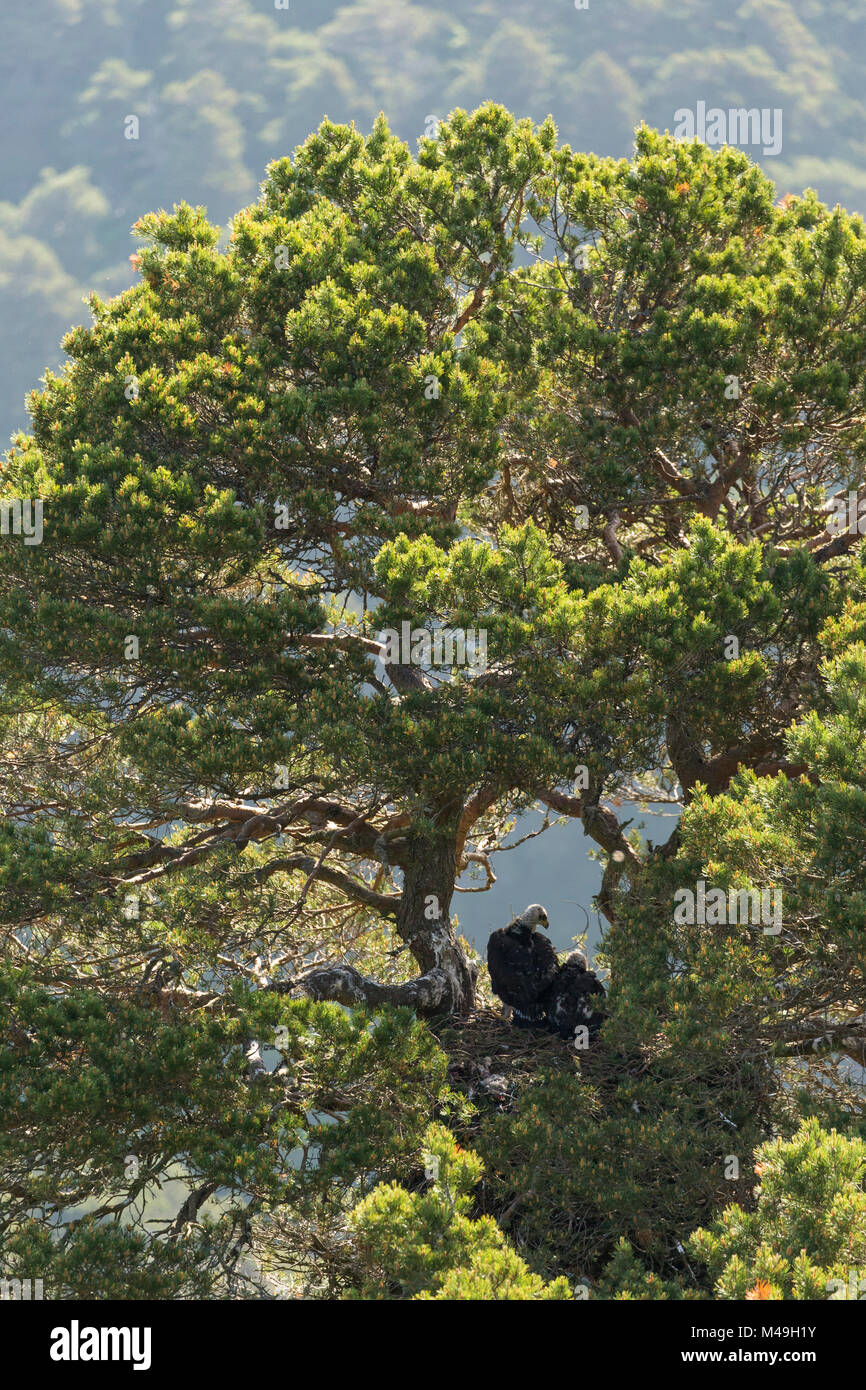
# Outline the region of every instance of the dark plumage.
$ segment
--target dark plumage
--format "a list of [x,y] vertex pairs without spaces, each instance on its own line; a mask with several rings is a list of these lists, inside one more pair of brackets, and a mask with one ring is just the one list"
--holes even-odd
[[487,960],[493,991],[502,1001],[513,1009],[513,1023],[519,1027],[545,1026],[545,1008],[539,1001],[551,984],[559,969],[557,955],[549,941],[534,929],[538,926],[548,927],[546,910],[538,904],[532,904],[506,927],[492,933],[488,943]]
[[547,1012],[551,1028],[563,1038],[572,1039],[578,1026],[587,1026],[590,1039],[597,1036],[606,1016],[603,1010],[597,1007],[606,996],[606,991],[594,972],[588,969],[586,958],[581,951],[573,951],[558,970],[540,1001]]

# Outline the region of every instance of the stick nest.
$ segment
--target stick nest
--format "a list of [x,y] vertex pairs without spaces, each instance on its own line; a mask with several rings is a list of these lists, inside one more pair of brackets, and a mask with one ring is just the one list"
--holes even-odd
[[569,1043],[545,1029],[517,1029],[490,1008],[477,1008],[464,1017],[430,1022],[431,1030],[450,1060],[448,1074],[451,1085],[476,1100],[487,1098],[498,1108],[509,1108],[518,1089],[536,1079],[540,1068],[570,1069],[580,1065],[580,1056]]

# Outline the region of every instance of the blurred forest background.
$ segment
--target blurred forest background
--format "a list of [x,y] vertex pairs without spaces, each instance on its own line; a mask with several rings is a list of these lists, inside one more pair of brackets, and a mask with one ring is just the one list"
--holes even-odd
[[[673,130],[677,108],[696,106],[782,108],[783,142],[780,156],[763,159],[758,148],[749,150],[784,193],[814,186],[823,200],[856,210],[866,207],[866,101],[862,76],[866,47],[861,0],[591,0],[584,11],[568,0],[454,0],[421,4],[406,0],[290,0],[279,10],[273,0],[32,0],[4,14],[0,66],[3,142],[0,218],[0,433],[3,440],[27,424],[25,394],[62,360],[61,337],[73,324],[87,321],[86,292],[114,295],[133,282],[131,224],[144,212],[182,200],[204,204],[220,226],[255,197],[268,161],[291,152],[325,116],[367,129],[380,109],[410,146],[455,106],[473,109],[486,99],[501,101],[518,116],[554,116],[563,142],[604,155],[629,156],[637,122]],[[532,882],[522,850],[498,858],[499,881],[492,892],[455,900],[463,929],[478,943],[514,909],[542,896],[551,912],[554,943],[562,949],[587,923],[576,903],[587,904],[601,877],[586,856],[581,829],[574,823],[531,844]],[[646,817],[646,834],[660,840],[673,828],[669,818]],[[128,116],[138,117],[139,139],[125,138]],[[514,838],[538,824],[527,819]]]

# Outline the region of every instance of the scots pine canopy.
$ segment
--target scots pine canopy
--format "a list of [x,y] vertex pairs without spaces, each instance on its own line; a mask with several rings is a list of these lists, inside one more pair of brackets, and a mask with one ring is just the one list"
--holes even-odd
[[[0,803],[2,1229],[22,1271],[52,1269],[59,1287],[88,1298],[119,1286],[141,1297],[245,1295],[252,1249],[267,1273],[362,1297],[564,1297],[564,1275],[645,1289],[620,1241],[669,1279],[677,1242],[733,1199],[722,1160],[740,1142],[746,1183],[752,1146],[798,1123],[797,1106],[843,1124],[863,1108],[846,1063],[864,1055],[863,753],[866,573],[859,555],[859,500],[866,497],[866,238],[861,220],[806,195],[783,197],[745,155],[640,129],[630,162],[560,148],[551,120],[536,128],[493,105],[454,114],[413,155],[380,118],[369,137],[326,121],[294,155],[270,166],[258,202],[237,214],[226,237],[187,204],[140,218],[139,281],[65,338],[68,366],[31,397],[32,434],[16,438],[2,466],[2,501],[42,500],[41,542],[5,526],[0,551]],[[579,821],[603,858],[611,1018],[595,1062],[530,1086],[513,1110],[477,1121],[429,1027],[459,1026],[488,995],[478,961],[453,924],[455,879],[474,864],[483,882],[517,813],[535,804]],[[781,930],[673,920],[673,893],[702,879],[727,888],[783,892]],[[460,1208],[434,1264],[388,1233],[410,1210],[434,1232],[443,1213],[416,1189],[431,1144],[459,1176]],[[663,846],[629,834],[621,798],[638,794],[682,799],[685,822]],[[157,1229],[131,1221],[139,1201],[181,1173],[192,1187]],[[701,1248],[726,1288],[726,1237],[703,1234]],[[481,1157],[456,1158],[442,1123],[472,1131]],[[531,1272],[491,1222],[507,1210]],[[532,1147],[552,1163],[544,1210]],[[486,1212],[468,1210],[484,1162]],[[438,661],[444,633],[466,639]]]

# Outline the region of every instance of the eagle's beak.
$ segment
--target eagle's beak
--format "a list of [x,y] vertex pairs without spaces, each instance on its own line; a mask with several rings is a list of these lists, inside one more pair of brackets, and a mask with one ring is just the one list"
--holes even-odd
[[541,925],[546,929],[549,929],[549,919],[545,916],[541,921]]

